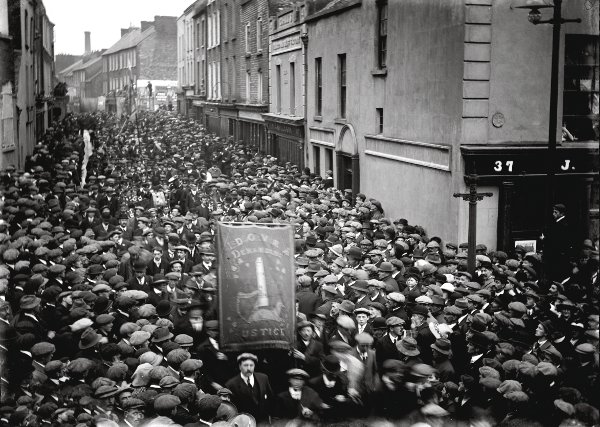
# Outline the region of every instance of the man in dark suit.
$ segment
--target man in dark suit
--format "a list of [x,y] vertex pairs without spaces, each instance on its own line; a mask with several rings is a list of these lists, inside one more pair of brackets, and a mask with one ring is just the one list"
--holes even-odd
[[386,320],[388,331],[382,338],[378,340],[375,347],[376,353],[376,358],[378,370],[379,372],[383,372],[383,364],[385,360],[392,359],[400,360],[400,354],[396,345],[397,341],[401,340],[401,337],[403,333],[404,325],[404,321],[397,317],[391,317]]
[[547,232],[548,236],[544,236],[544,255],[550,278],[556,281],[561,281],[569,275],[570,257],[572,250],[572,234],[566,216],[566,206],[561,204],[554,205],[552,214],[554,219]]
[[94,233],[99,240],[103,240],[107,238],[107,237],[116,227],[110,223],[111,219],[111,215],[108,211],[104,211],[101,215],[101,223],[96,226],[92,229]]
[[323,402],[317,393],[311,387],[304,385],[309,376],[304,370],[296,368],[287,371],[290,387],[285,391],[278,395],[276,410],[277,415],[284,419],[304,419],[314,421],[319,421],[319,415],[323,408]]
[[115,190],[111,187],[107,187],[105,191],[106,195],[98,199],[98,209],[102,211],[102,208],[107,207],[110,211],[110,215],[114,217],[118,215],[120,211],[119,199],[115,195]]
[[311,322],[305,321],[297,323],[298,338],[296,341],[296,347],[293,351],[293,356],[299,362],[299,367],[303,369],[312,376],[316,376],[320,371],[320,361],[323,356],[323,344],[318,340],[314,338],[314,326]]
[[309,276],[301,276],[298,280],[300,287],[296,295],[298,301],[299,307],[299,311],[304,314],[308,316],[310,313],[315,312],[319,304],[320,300],[317,294],[316,294],[311,290],[312,280]]
[[232,395],[231,400],[234,404],[240,413],[248,413],[254,417],[258,423],[268,421],[270,415],[273,398],[273,394],[268,376],[262,373],[254,372],[258,358],[254,354],[248,353],[243,353],[237,357],[240,373],[226,382],[225,387],[232,391]]

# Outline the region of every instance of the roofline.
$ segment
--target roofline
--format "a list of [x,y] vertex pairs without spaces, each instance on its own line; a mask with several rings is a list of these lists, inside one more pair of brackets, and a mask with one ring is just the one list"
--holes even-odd
[[357,7],[362,5],[362,0],[353,0],[353,3],[337,8],[333,8],[316,12],[311,15],[307,16],[304,21],[307,23],[312,21],[316,21],[330,16],[336,14],[344,12],[349,9]]

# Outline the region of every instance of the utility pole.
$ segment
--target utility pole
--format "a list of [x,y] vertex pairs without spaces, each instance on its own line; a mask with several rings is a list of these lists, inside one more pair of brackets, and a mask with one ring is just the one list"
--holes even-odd
[[465,180],[469,187],[469,193],[456,193],[452,196],[456,198],[460,197],[465,201],[469,201],[469,216],[468,239],[468,261],[467,259],[468,272],[472,275],[474,275],[475,269],[475,263],[476,259],[475,255],[476,239],[477,213],[477,202],[482,200],[486,197],[492,197],[493,193],[488,192],[482,193],[477,192],[477,175],[469,175]]

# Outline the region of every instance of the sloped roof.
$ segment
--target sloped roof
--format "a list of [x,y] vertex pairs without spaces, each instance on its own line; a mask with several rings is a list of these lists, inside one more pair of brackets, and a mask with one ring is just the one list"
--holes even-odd
[[143,40],[155,32],[154,26],[151,26],[142,32],[140,28],[135,28],[131,30],[122,37],[112,46],[106,50],[103,54],[104,55],[115,53],[119,51],[131,48],[136,46]]
[[78,62],[82,62],[70,71],[76,71],[83,70],[101,61],[102,57],[98,55],[98,57],[92,59],[84,63],[83,64],[82,60]]
[[70,74],[80,66],[83,62],[83,60],[81,59],[77,61],[64,69],[58,72],[57,71],[57,75],[68,75]]
[[345,9],[361,5],[362,0],[332,0],[323,7],[323,8],[308,16],[306,21],[309,21],[323,17]]

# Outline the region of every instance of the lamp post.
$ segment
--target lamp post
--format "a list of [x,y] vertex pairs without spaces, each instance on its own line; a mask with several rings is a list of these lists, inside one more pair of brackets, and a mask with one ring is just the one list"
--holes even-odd
[[[545,232],[547,233],[553,220],[552,215],[555,179],[557,126],[558,102],[559,52],[560,54],[560,34],[562,24],[572,22],[580,23],[582,19],[563,19],[561,15],[562,4],[562,0],[554,0],[552,4],[549,0],[522,0],[513,8],[529,10],[528,20],[534,25],[543,24],[552,24],[553,31],[552,36],[551,77],[549,114],[548,145],[546,171],[547,178],[546,185],[546,194],[544,218]],[[553,16],[551,19],[543,20],[540,9],[553,8]]]

